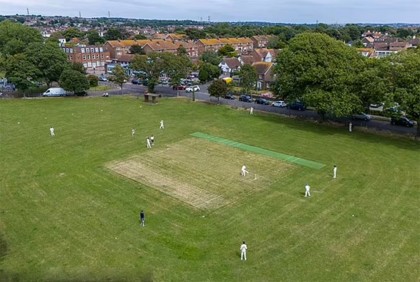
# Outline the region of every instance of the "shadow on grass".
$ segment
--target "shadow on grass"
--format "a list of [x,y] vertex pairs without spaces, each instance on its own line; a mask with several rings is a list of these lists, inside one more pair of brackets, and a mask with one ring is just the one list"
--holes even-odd
[[367,130],[361,127],[353,127],[353,132],[349,133],[347,125],[329,121],[322,121],[298,117],[286,117],[269,113],[263,113],[259,112],[258,118],[268,122],[277,123],[281,124],[295,130],[308,131],[315,134],[325,136],[335,136],[356,139],[363,142],[378,143],[385,145],[392,146],[407,150],[418,151],[420,146],[419,137],[416,141],[411,137],[395,134],[385,131]]

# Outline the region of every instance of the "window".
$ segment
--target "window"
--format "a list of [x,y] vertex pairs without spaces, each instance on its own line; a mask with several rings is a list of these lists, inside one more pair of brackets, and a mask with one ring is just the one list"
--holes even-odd
[[103,52],[103,47],[99,47],[99,51],[102,52]]
[[73,53],[73,49],[70,49],[70,53]]
[[85,49],[83,48],[81,48],[81,53],[85,53]]
[[90,49],[92,54],[93,53],[95,52],[95,49],[93,48]]
[[102,55],[101,53],[101,59],[105,58],[104,57],[103,53]]
[[86,55],[83,55],[82,58],[84,60],[86,60]]
[[95,49],[96,54],[97,53],[99,52],[99,51],[97,47]]
[[87,59],[90,60],[90,55],[87,55]]

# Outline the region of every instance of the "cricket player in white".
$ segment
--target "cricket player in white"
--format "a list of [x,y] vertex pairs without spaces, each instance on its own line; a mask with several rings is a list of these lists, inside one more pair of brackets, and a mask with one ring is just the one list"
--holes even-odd
[[150,138],[151,146],[155,145],[154,144],[154,136],[153,134]]
[[250,114],[253,115],[254,108],[252,106],[250,109]]
[[135,129],[133,128],[131,132],[133,137],[135,134]]
[[352,132],[352,123],[350,121],[349,126],[349,132]]
[[335,179],[337,175],[337,167],[338,166],[334,165],[333,172],[333,178]]
[[147,146],[147,148],[151,148],[151,145],[149,137],[148,136],[146,140]]
[[240,245],[241,256],[241,260],[247,260],[246,256],[247,246],[244,240],[241,246]]
[[160,129],[164,129],[164,123],[162,119],[160,122]]
[[244,164],[241,169],[241,174],[242,176],[246,176],[247,173],[250,173],[246,170],[246,166]]
[[309,184],[306,184],[305,189],[305,197],[311,196],[310,193],[310,188]]
[[54,128],[52,126],[50,129],[50,134],[51,136],[55,136]]

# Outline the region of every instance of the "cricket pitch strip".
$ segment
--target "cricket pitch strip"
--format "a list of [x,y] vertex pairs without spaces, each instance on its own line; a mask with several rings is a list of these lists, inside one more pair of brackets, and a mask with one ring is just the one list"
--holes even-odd
[[[107,168],[118,174],[155,189],[179,200],[197,209],[213,210],[233,203],[248,195],[267,189],[275,182],[287,176],[296,166],[272,158],[226,146],[198,138],[189,138],[163,147],[155,146],[150,150],[123,160],[117,160],[106,164]],[[250,174],[244,177],[240,176],[240,169],[243,164],[247,164]]]

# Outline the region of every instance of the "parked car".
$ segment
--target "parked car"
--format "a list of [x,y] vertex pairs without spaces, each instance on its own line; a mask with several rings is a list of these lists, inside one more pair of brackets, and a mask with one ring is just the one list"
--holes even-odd
[[135,78],[133,79],[132,79],[131,83],[134,84],[138,85],[142,84],[140,80]]
[[375,104],[370,104],[369,106],[369,110],[371,111],[375,111],[382,112],[384,109],[384,103],[377,103]]
[[287,103],[284,101],[276,101],[272,103],[273,108],[274,107],[278,107],[282,108],[287,107]]
[[101,76],[97,79],[99,79],[99,81],[103,81],[104,82],[108,81],[108,80],[105,76]]
[[251,103],[252,101],[252,97],[248,95],[242,95],[239,97],[239,101]]
[[290,103],[289,102],[288,107],[289,109],[302,111],[306,110],[306,106],[303,102],[299,101],[295,101]]
[[408,127],[413,127],[415,123],[415,122],[411,120],[404,116],[400,117],[394,118],[396,117],[391,118],[391,124],[394,125],[398,125]]
[[184,85],[177,85],[179,86],[174,86],[172,87],[174,91],[175,90],[185,90],[186,88],[186,86]]
[[195,92],[200,91],[200,87],[197,85],[193,85],[195,86],[191,86],[186,88],[186,92]]
[[255,103],[265,105],[270,105],[270,102],[266,99],[260,97],[255,99]]
[[230,100],[235,100],[235,95],[231,94],[233,93],[230,93],[226,94],[224,98]]
[[365,113],[360,113],[358,114],[354,114],[352,115],[352,119],[356,120],[360,120],[367,121],[371,120],[372,117],[370,117],[372,116]]

